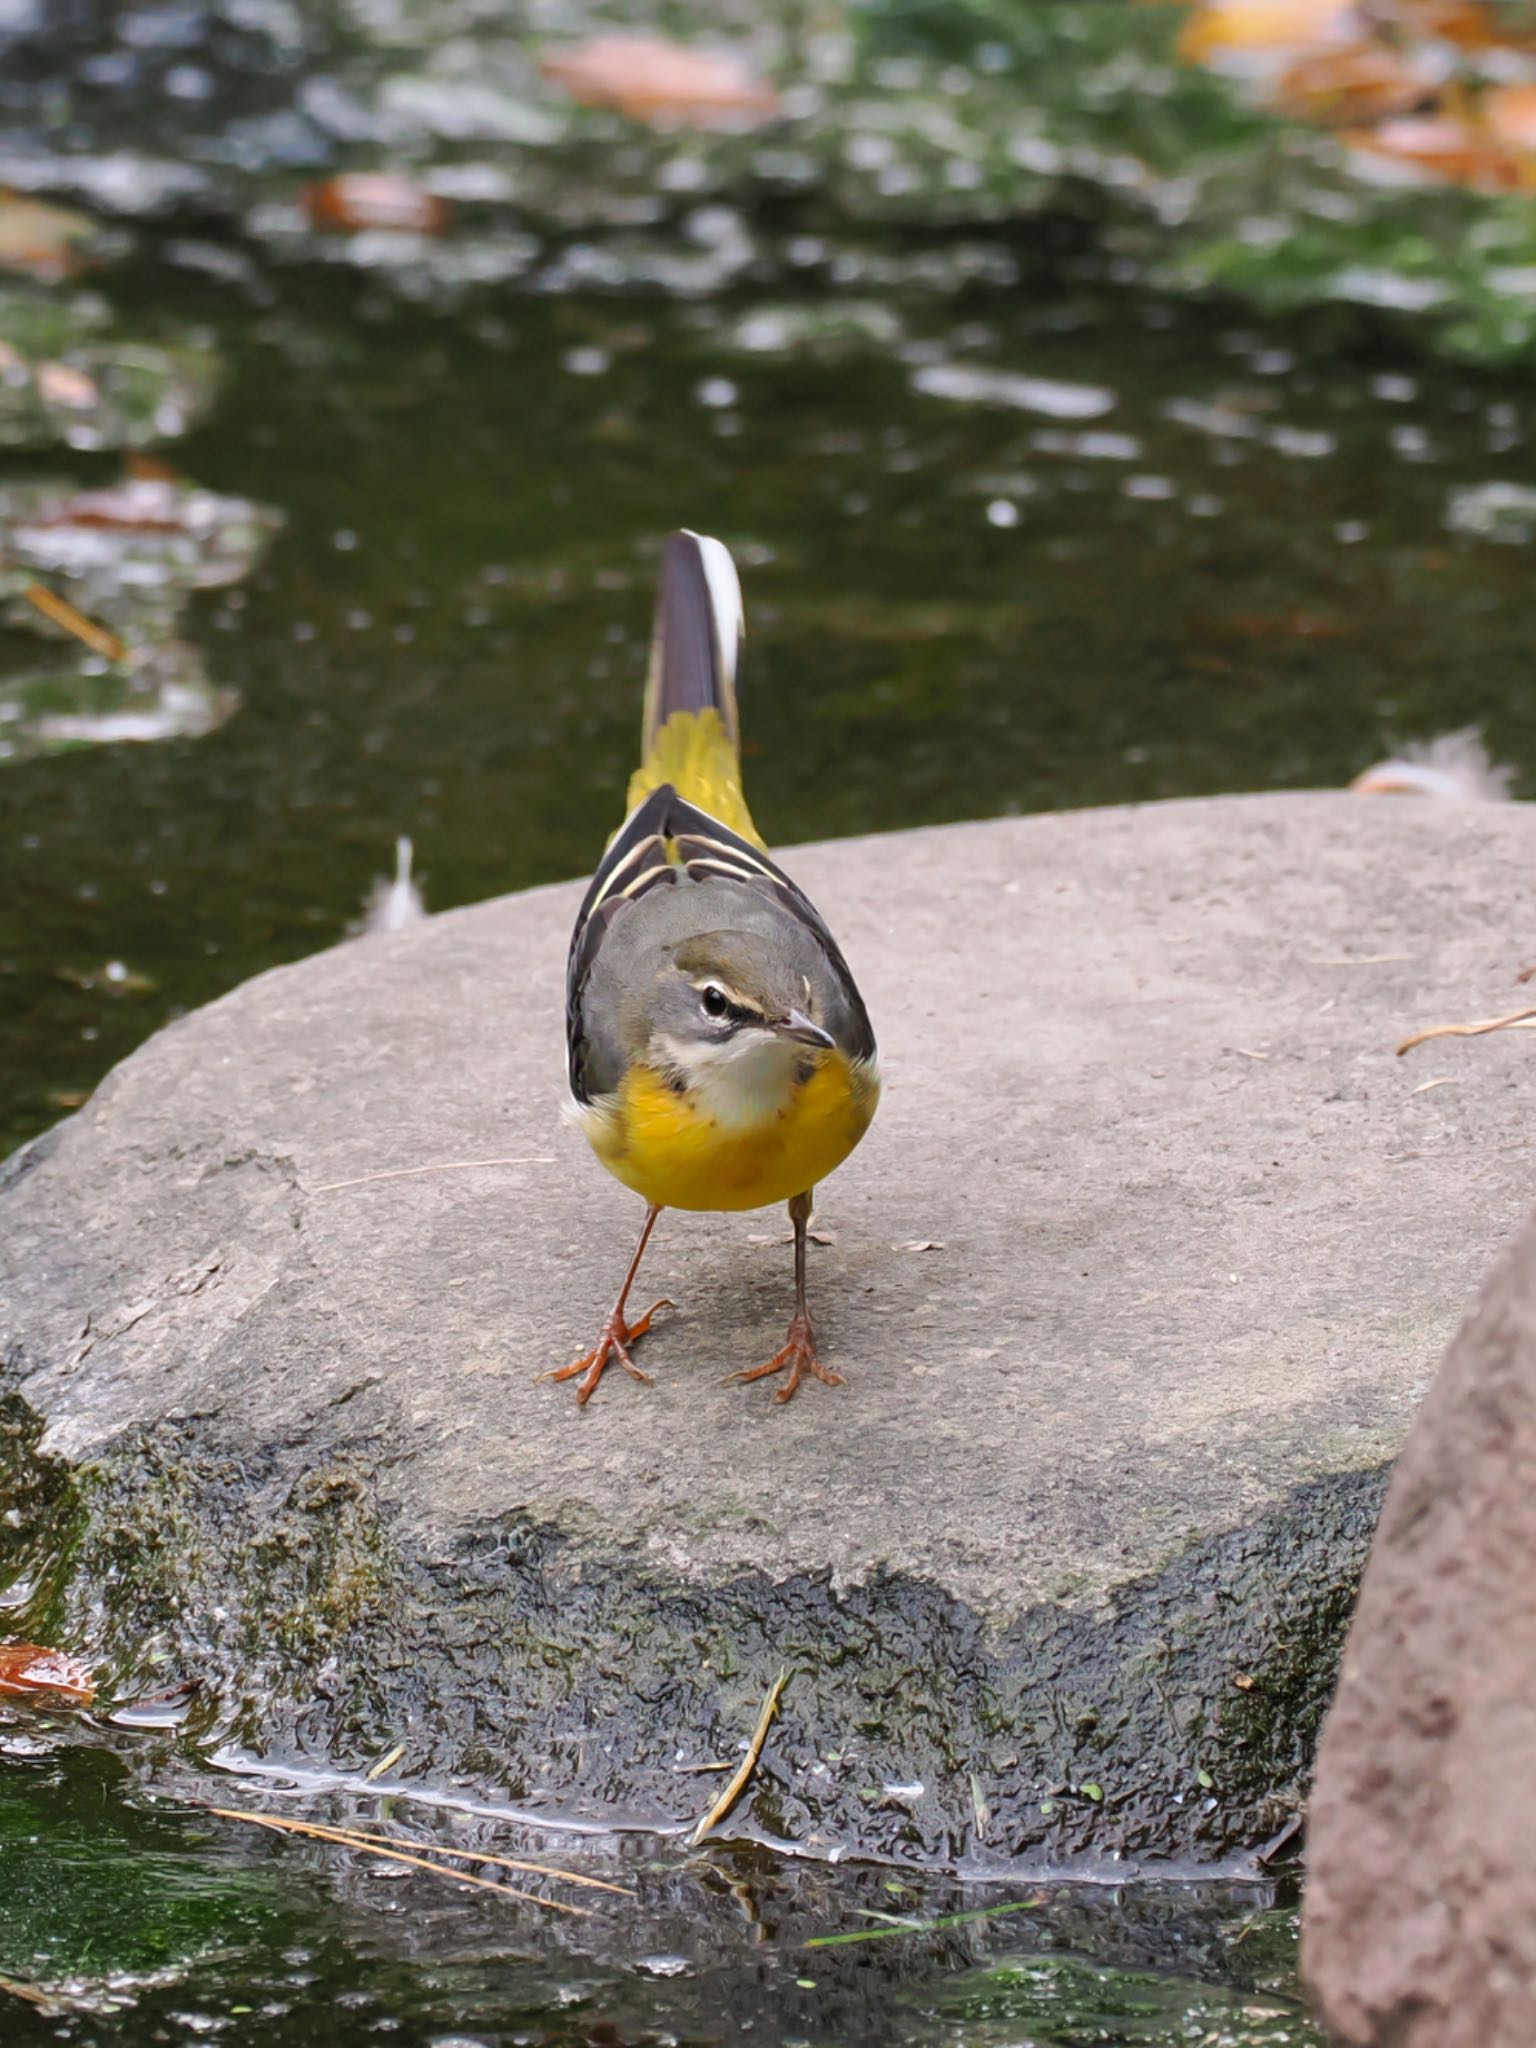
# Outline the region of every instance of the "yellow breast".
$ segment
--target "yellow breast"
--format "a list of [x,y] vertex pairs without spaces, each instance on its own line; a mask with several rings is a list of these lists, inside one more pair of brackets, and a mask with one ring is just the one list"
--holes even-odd
[[583,1128],[598,1156],[615,1177],[654,1205],[699,1210],[744,1210],[774,1204],[813,1188],[842,1162],[859,1142],[873,1115],[880,1089],[876,1073],[837,1054],[827,1054],[770,1119],[747,1127],[728,1127],[710,1116],[693,1093],[677,1091],[654,1070],[640,1065],[630,1069],[617,1095],[582,1117]]

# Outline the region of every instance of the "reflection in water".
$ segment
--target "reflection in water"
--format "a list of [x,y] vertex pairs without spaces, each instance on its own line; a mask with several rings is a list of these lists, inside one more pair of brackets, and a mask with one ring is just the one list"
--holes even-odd
[[[886,1870],[794,1866],[740,1848],[697,1852],[648,1840],[548,1841],[445,1813],[435,1825],[377,1809],[358,1824],[411,1842],[413,1854],[456,1849],[467,1871],[589,1904],[590,1917],[571,1917],[323,1841],[275,1836],[190,1803],[209,1792],[168,1736],[148,1728],[121,1754],[91,1725],[15,1715],[0,1721],[0,1975],[28,1995],[0,1990],[6,2041],[95,2043],[104,2016],[119,2048],[259,2027],[275,2048],[308,2048],[321,2028],[336,2047],[441,2037],[558,2048],[816,2042],[847,2048],[984,2048],[1038,2038],[1068,2048],[1174,2048],[1193,2039],[1232,2048],[1317,2048],[1292,1994],[1296,1917],[1261,1886],[963,1887]],[[624,1890],[584,1891],[475,1860],[476,1850],[584,1873]],[[357,1815],[308,1802],[304,1809],[327,1823]],[[250,1805],[259,1791],[221,1792],[213,1803]]]

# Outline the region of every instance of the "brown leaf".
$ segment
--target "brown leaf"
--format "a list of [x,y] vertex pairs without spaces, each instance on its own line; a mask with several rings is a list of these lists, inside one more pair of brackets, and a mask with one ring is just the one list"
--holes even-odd
[[435,236],[447,233],[453,219],[447,202],[396,173],[383,171],[342,173],[307,187],[302,199],[310,224],[318,229],[345,232],[381,229]]
[[1246,1692],[1254,1690],[1258,1681],[1250,1674],[1243,1672],[1233,1674],[1233,1685],[1238,1689]]
[[49,505],[36,524],[50,528],[91,528],[150,534],[176,534],[187,526],[186,512],[176,486],[165,478],[132,476],[120,484],[78,491]]
[[752,74],[741,58],[649,36],[609,35],[546,54],[540,66],[546,77],[562,85],[573,99],[584,105],[613,109],[633,119],[652,124],[670,123],[697,126],[754,124],[778,114],[779,100],[773,90]]
[[1408,111],[1424,102],[1432,90],[1432,81],[1401,54],[1382,43],[1364,42],[1308,52],[1286,66],[1269,90],[1270,101],[1279,111],[1322,123],[1367,122]]
[[89,240],[96,232],[96,224],[85,215],[12,193],[0,193],[0,269],[23,271],[52,280],[76,268],[77,246]]
[[91,1673],[78,1661],[61,1652],[37,1644],[13,1642],[0,1645],[0,1696],[54,1695],[74,1705],[88,1706],[94,1697],[95,1685]]
[[1531,182],[1530,166],[1521,154],[1464,120],[1441,114],[1390,119],[1372,128],[1341,131],[1342,138],[1351,148],[1418,169],[1426,178],[1498,191],[1519,190]]

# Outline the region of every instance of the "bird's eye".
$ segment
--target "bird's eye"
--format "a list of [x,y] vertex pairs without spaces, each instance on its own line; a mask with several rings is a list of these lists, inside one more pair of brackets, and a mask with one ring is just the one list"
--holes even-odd
[[712,1018],[722,1018],[727,1014],[730,1006],[725,994],[718,986],[708,985],[703,989],[701,996],[702,1006],[706,1015]]

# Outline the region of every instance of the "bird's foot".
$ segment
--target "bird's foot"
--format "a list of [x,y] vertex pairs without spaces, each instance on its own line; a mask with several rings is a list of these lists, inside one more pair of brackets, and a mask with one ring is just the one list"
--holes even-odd
[[648,1332],[655,1314],[661,1309],[676,1306],[669,1299],[654,1302],[633,1324],[628,1324],[618,1307],[609,1315],[595,1347],[569,1365],[540,1374],[540,1380],[563,1381],[582,1375],[576,1391],[577,1405],[584,1406],[591,1396],[610,1361],[616,1360],[630,1377],[645,1384],[652,1384],[652,1376],[635,1365],[628,1348]]
[[845,1385],[843,1376],[822,1364],[817,1355],[812,1325],[808,1317],[797,1313],[790,1325],[785,1344],[765,1364],[728,1375],[727,1383],[745,1384],[787,1370],[789,1377],[776,1393],[777,1401],[785,1402],[792,1398],[807,1372],[828,1386]]

